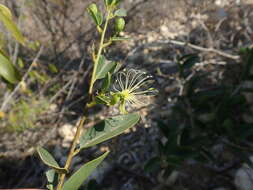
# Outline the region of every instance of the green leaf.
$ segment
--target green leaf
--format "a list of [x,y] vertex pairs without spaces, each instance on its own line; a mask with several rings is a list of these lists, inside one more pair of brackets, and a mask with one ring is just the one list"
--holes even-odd
[[37,80],[41,83],[46,83],[49,79],[49,77],[48,76],[38,72],[34,70],[35,71],[31,71],[30,70],[29,75],[31,78],[35,78]]
[[45,164],[56,171],[56,172],[61,173],[65,173],[69,172],[64,168],[61,168],[50,153],[48,151],[41,147],[39,147],[38,146],[37,151],[40,157],[44,164]]
[[109,153],[109,151],[108,151],[101,156],[85,164],[72,175],[64,184],[62,190],[78,190],[78,189],[87,178],[96,168],[104,159]]
[[99,94],[99,95],[95,97],[95,101],[97,104],[101,104],[110,105],[110,101],[111,101],[110,97],[109,97],[104,94]]
[[6,56],[0,51],[0,76],[1,76],[7,81],[13,84],[14,84],[20,80],[20,76],[18,72],[14,66],[12,64],[8,57]]
[[46,174],[47,180],[49,184],[48,183],[47,187],[49,190],[53,190],[53,184],[55,177],[55,170],[53,169],[51,169],[47,171]]
[[22,59],[20,58],[18,58],[17,63],[20,69],[21,67],[21,69],[24,68],[25,65]]
[[118,41],[131,40],[131,38],[127,37],[112,37],[111,40],[114,41]]
[[116,10],[114,14],[114,15],[119,17],[123,17],[127,16],[127,11],[125,9],[121,8],[117,10]]
[[55,170],[53,169],[51,169],[47,171],[46,174],[47,180],[49,183],[53,183],[55,176]]
[[110,72],[108,72],[106,76],[103,80],[102,87],[102,92],[107,92],[109,90],[111,83],[111,78],[112,76]]
[[120,1],[121,0],[104,0],[104,2],[107,7],[112,6],[116,6]]
[[93,4],[89,5],[88,9],[87,7],[88,12],[94,21],[96,25],[100,26],[103,22],[103,16],[102,14],[98,9],[96,4],[92,3]]
[[111,100],[110,105],[114,105],[118,103],[120,100],[120,96],[117,94],[112,94],[112,96]]
[[54,188],[52,184],[48,184],[46,187],[49,189],[47,190],[54,190]]
[[122,133],[127,129],[132,127],[138,122],[140,117],[139,114],[135,113],[130,113],[132,114],[116,116],[115,117],[109,118],[99,123],[93,127],[88,129],[87,131],[84,131],[80,140],[80,148],[87,148],[112,138]]
[[53,64],[49,64],[48,66],[49,70],[53,73],[57,73],[58,71],[57,67]]
[[103,55],[101,55],[99,59],[96,71],[95,78],[95,82],[97,79],[101,79],[105,77],[106,77],[107,73],[111,71],[116,67],[116,63],[115,62],[107,61]]
[[10,8],[8,8],[2,4],[0,4],[0,11],[4,16],[9,18],[12,19],[12,15],[10,10],[8,9]]
[[3,23],[8,31],[11,32],[12,36],[20,43],[24,45],[25,45],[25,39],[22,34],[19,30],[15,23],[14,23],[12,19],[12,15],[9,9],[5,6],[1,4],[0,5],[0,21],[3,22]]

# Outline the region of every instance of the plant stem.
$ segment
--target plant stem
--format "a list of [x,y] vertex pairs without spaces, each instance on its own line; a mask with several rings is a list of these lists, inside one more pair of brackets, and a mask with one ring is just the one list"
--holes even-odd
[[[70,151],[68,155],[67,160],[64,167],[67,170],[69,170],[70,165],[72,160],[74,156],[75,149],[78,141],[80,137],[82,127],[83,127],[84,122],[86,118],[87,117],[83,116],[78,125],[76,133],[74,138],[72,144]],[[65,179],[66,174],[64,173],[62,173],[61,175],[60,173],[59,180],[56,190],[61,190]]]
[[104,44],[105,36],[107,28],[111,15],[111,13],[109,9],[108,10],[107,15],[105,23],[101,36],[101,38],[99,46],[98,52],[94,61],[94,64],[92,76],[90,84],[89,92],[90,96],[92,94],[93,86],[95,81],[95,77],[97,69],[97,67],[99,60],[100,57],[103,49],[104,49]]
[[[90,85],[89,91],[89,95],[91,98],[94,83],[95,81],[95,76],[99,59],[101,55],[102,51],[105,47],[104,44],[105,36],[108,25],[110,18],[111,13],[109,9],[108,11],[105,23],[101,36],[101,38],[97,55],[96,56],[94,60],[93,58],[94,64],[93,71],[91,80]],[[71,163],[71,162],[73,158],[76,154],[76,146],[81,134],[81,130],[83,127],[84,122],[86,118],[83,115],[83,117],[79,123],[77,129],[75,136],[72,143],[70,151],[68,155],[67,160],[64,167],[67,170],[69,170]],[[64,183],[64,182],[66,175],[65,173],[59,175],[59,181],[56,190],[61,190]]]

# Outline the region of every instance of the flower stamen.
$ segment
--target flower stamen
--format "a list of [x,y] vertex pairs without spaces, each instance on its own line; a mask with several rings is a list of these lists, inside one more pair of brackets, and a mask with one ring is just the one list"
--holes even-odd
[[153,88],[148,87],[150,86],[152,77],[144,72],[132,69],[129,70],[125,70],[121,72],[119,72],[116,76],[116,81],[113,86],[113,90],[114,89],[116,94],[118,94],[121,99],[120,108],[121,112],[126,113],[125,104],[126,103],[130,104],[132,106],[141,106],[146,105],[145,97],[146,98],[147,97],[154,96],[157,91]]

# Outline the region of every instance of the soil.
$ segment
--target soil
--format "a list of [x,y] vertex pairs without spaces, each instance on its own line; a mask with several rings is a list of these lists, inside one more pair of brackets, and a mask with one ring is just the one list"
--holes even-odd
[[[122,6],[128,10],[127,27],[123,35],[130,36],[132,40],[113,45],[111,49],[107,52],[107,56],[112,59],[120,60],[123,67],[145,70],[152,74],[156,80],[156,87],[159,91],[159,95],[147,102],[147,107],[140,109],[142,118],[139,124],[119,137],[83,152],[74,162],[73,166],[76,170],[81,164],[97,156],[106,149],[111,149],[111,154],[94,175],[103,190],[141,190],[184,189],[195,190],[222,187],[228,190],[234,187],[226,184],[227,177],[215,177],[208,171],[204,171],[199,168],[193,168],[189,173],[193,176],[182,176],[175,185],[168,185],[166,179],[162,179],[160,173],[146,173],[143,169],[146,162],[157,153],[157,139],[161,138],[155,119],[169,117],[171,104],[170,100],[180,89],[173,77],[176,73],[175,62],[177,56],[189,53],[198,53],[201,58],[201,64],[195,69],[208,71],[219,70],[211,80],[215,80],[220,74],[225,72],[224,64],[237,64],[238,60],[224,56],[216,52],[204,51],[182,45],[178,45],[168,40],[174,40],[182,42],[188,42],[199,47],[216,49],[232,56],[237,56],[239,47],[251,47],[253,43],[253,4],[249,1],[242,1],[238,4],[231,0],[221,5],[219,1],[181,0],[175,1],[155,0],[133,0],[123,1]],[[66,76],[71,77],[78,69],[81,59],[85,58],[85,63],[81,69],[80,77],[75,86],[75,91],[66,103],[64,95],[53,102],[57,105],[56,114],[61,108],[61,102],[65,105],[84,97],[81,101],[74,105],[70,110],[73,115],[66,115],[43,124],[40,120],[34,129],[28,129],[23,132],[10,132],[3,131],[0,137],[0,188],[7,188],[34,187],[41,188],[45,187],[46,181],[43,173],[48,169],[39,160],[34,148],[39,145],[47,147],[56,157],[57,161],[64,163],[70,142],[66,136],[59,134],[60,128],[66,124],[72,126],[71,130],[75,129],[75,125],[82,112],[82,106],[85,100],[83,87],[88,83],[88,75],[81,75],[88,70],[90,62],[89,47],[92,41],[98,37],[93,26],[84,10],[91,1],[70,0],[68,6],[61,6],[54,3],[47,3],[43,0],[30,5],[25,8],[26,19],[22,22],[24,32],[28,38],[38,40],[47,47],[41,58],[45,63],[49,61],[56,64],[65,69],[65,73],[62,77],[60,83],[64,84]],[[103,108],[99,107],[91,110],[88,125],[91,126],[99,119],[117,114],[117,108]],[[18,3],[3,1],[10,7],[15,9]],[[74,64],[65,66],[69,61]],[[211,182],[215,184],[210,188],[209,187]],[[42,7],[36,6],[37,3]]]

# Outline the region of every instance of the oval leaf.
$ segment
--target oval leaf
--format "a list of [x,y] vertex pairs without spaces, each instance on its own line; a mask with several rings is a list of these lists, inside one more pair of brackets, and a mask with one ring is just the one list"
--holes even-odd
[[61,168],[50,153],[45,149],[41,147],[39,147],[38,146],[37,151],[40,157],[44,164],[45,164],[56,171],[56,172],[61,173],[65,173],[69,172],[64,168]]
[[78,189],[87,178],[96,168],[104,159],[109,153],[109,151],[108,151],[101,156],[85,164],[79,169],[64,183],[63,188],[62,190],[78,190]]
[[112,76],[110,72],[108,72],[106,76],[103,80],[102,86],[101,89],[102,87],[102,92],[107,92],[109,89],[111,84],[111,80]]
[[0,12],[2,12],[2,14],[3,14],[7,17],[11,19],[12,19],[12,15],[10,10],[5,6],[2,4],[0,4]]
[[139,120],[140,116],[136,113],[132,113],[132,114],[116,116],[111,118],[109,118],[99,123],[93,127],[88,129],[87,131],[84,131],[82,136],[80,140],[80,148],[87,148],[95,145],[104,141],[112,138],[122,133],[127,129],[133,127]]
[[123,17],[127,16],[127,11],[125,9],[121,8],[117,10],[116,10],[114,14],[116,16]]
[[11,32],[12,36],[20,43],[24,45],[25,43],[25,39],[12,19],[12,15],[9,9],[5,6],[1,4],[0,5],[0,21],[3,22],[3,23],[8,31]]
[[104,78],[107,74],[109,72],[113,70],[116,66],[116,62],[113,62],[107,61],[103,55],[101,55],[99,59],[97,67],[95,76],[95,80]]
[[7,81],[13,84],[14,84],[19,81],[20,77],[19,73],[18,72],[12,64],[8,57],[7,57],[0,52],[0,76],[1,76]]

